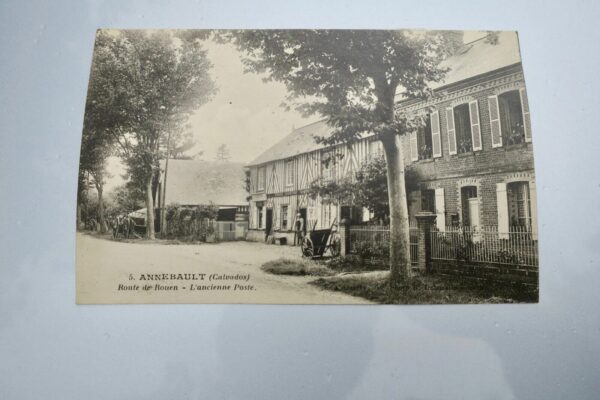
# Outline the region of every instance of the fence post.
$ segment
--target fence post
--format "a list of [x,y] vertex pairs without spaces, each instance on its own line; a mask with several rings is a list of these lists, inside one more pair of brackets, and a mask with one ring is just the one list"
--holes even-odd
[[431,229],[436,220],[436,214],[429,212],[420,212],[415,215],[417,221],[418,231],[417,263],[417,267],[420,273],[430,272],[431,244],[431,239],[430,235]]
[[340,254],[343,258],[350,253],[350,220],[345,218],[340,221],[340,233],[341,245]]

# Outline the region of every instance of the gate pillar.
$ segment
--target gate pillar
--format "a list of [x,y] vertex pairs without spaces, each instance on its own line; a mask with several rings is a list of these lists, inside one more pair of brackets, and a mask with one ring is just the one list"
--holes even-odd
[[431,256],[431,236],[430,234],[432,226],[434,226],[436,219],[436,214],[429,212],[420,212],[415,215],[417,221],[418,233],[417,262],[417,268],[420,273],[424,273],[431,272],[430,266]]
[[340,223],[340,229],[339,234],[340,232],[341,245],[340,254],[343,258],[350,253],[350,229],[351,223],[349,219],[343,218]]

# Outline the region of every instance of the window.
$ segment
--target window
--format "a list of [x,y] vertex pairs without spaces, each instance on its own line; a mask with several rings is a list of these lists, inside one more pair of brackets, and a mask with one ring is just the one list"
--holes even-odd
[[369,149],[368,148],[369,154],[369,160],[372,160],[383,157],[383,146],[381,142],[382,141],[376,140],[371,140],[368,145]]
[[262,229],[263,227],[263,220],[264,206],[262,202],[260,203],[256,203],[257,211],[257,225],[258,229]]
[[490,123],[491,129],[492,147],[501,147],[503,143],[507,145],[531,142],[531,130],[529,118],[529,111],[527,103],[527,95],[524,88],[510,91],[501,94],[488,97],[488,103],[490,114]]
[[479,225],[479,215],[478,208],[479,206],[477,196],[477,186],[466,186],[461,188],[461,198],[462,216],[462,220],[463,226],[475,226]]
[[432,151],[432,138],[431,119],[429,115],[425,119],[425,124],[419,128],[417,132],[418,154],[419,159],[431,159],[433,154]]
[[328,151],[323,153],[322,160],[322,177],[324,181],[334,181],[336,177],[336,164],[337,162],[334,151]]
[[448,150],[450,155],[482,150],[481,133],[479,114],[479,108],[477,99],[466,103],[446,109],[446,117],[448,141]]
[[458,153],[472,152],[473,148],[471,126],[470,120],[469,105],[465,103],[458,106],[454,107],[454,114],[453,112],[456,138],[456,144]]
[[500,119],[501,134],[505,144],[507,145],[525,143],[525,135],[523,119],[523,115],[520,92],[517,90],[507,92],[503,93],[498,96],[499,117]]
[[520,227],[526,229],[528,232],[531,228],[531,209],[529,183],[527,182],[513,182],[506,185],[507,192],[509,225],[511,227]]
[[288,230],[288,207],[287,205],[283,205],[282,207],[281,205],[281,230]]
[[285,174],[286,178],[285,183],[286,181],[286,186],[293,186],[294,184],[294,160],[289,160],[285,162]]
[[322,205],[323,219],[322,226],[326,227],[327,226],[330,224],[331,212],[331,204],[329,203]]
[[415,131],[411,132],[410,137],[410,149],[411,161],[414,161],[432,158],[433,155],[432,140],[431,117],[428,115],[423,118],[423,124]]
[[426,189],[421,191],[421,210],[423,211],[435,213],[436,212],[435,207],[435,190],[431,189]]
[[266,169],[263,165],[263,167],[259,167],[257,171],[257,189],[260,191],[264,190],[265,188],[266,173]]

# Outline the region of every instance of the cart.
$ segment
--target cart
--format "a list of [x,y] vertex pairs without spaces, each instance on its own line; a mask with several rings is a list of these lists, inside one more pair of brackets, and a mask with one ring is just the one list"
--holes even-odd
[[341,241],[338,234],[336,232],[336,225],[335,221],[329,229],[322,229],[316,230],[316,221],[312,229],[307,236],[303,238],[301,245],[302,256],[312,258],[319,257],[323,257],[324,253],[329,250],[331,256],[335,257],[339,256],[341,248]]

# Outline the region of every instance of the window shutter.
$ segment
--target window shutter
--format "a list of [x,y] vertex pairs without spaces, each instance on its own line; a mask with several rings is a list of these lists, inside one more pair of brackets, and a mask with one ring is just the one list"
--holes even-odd
[[418,132],[414,131],[410,133],[410,147],[411,161],[416,161],[419,159],[418,152],[418,146],[417,133]]
[[449,154],[452,155],[457,154],[456,136],[454,120],[453,108],[446,108],[446,117],[448,137],[449,150]]
[[263,227],[264,227],[264,214],[265,216],[264,207],[263,210],[262,215],[261,215],[259,207],[257,207],[256,210],[256,227],[259,229]]
[[481,132],[480,127],[480,122],[478,104],[478,100],[473,101],[469,102],[470,120],[471,124],[472,140],[473,150],[475,151],[482,150]]
[[432,141],[432,146],[433,158],[442,157],[441,138],[439,117],[439,111],[435,111],[430,114],[431,127]]
[[531,123],[530,119],[528,103],[527,94],[524,88],[519,89],[520,94],[521,102],[523,117],[524,128],[525,142],[532,142],[531,131]]
[[445,217],[445,209],[444,192],[444,188],[435,188],[435,200],[436,220],[436,224],[439,231],[445,231],[446,224]]
[[500,122],[500,116],[498,98],[497,96],[489,96],[488,101],[491,128],[492,148],[502,147],[502,138]]
[[538,220],[537,211],[537,197],[536,186],[535,182],[529,182],[530,199],[531,219],[531,231],[533,240],[538,240],[538,227],[537,218]]
[[507,187],[506,183],[497,183],[496,187],[497,205],[498,225],[498,229],[499,239],[509,239],[509,212],[508,208]]

